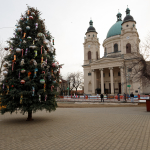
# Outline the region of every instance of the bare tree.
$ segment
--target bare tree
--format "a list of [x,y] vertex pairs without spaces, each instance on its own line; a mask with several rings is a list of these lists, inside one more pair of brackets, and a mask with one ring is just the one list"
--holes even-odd
[[67,76],[67,80],[69,84],[69,88],[71,92],[74,88],[76,91],[77,94],[77,89],[81,89],[83,85],[83,76],[82,72],[77,72],[75,73],[71,73]]

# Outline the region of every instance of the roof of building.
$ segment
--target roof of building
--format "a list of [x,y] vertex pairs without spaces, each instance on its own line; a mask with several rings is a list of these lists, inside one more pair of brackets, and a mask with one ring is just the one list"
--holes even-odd
[[88,28],[86,33],[91,32],[96,32],[95,28],[93,26],[93,21],[91,20],[90,19],[89,26],[90,24],[89,28]]
[[122,21],[120,20],[116,22],[109,30],[106,37],[107,38],[117,35],[120,35],[121,34],[121,30],[122,26],[121,27]]

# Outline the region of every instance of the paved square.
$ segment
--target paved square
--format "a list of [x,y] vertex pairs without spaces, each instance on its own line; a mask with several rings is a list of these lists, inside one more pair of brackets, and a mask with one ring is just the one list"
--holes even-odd
[[14,112],[12,115],[8,113],[4,115],[0,115],[0,150],[6,149],[7,150],[150,150],[150,112],[146,112],[146,107],[110,107],[104,108],[59,108],[54,112],[49,113],[45,111],[39,111],[33,114],[34,121],[30,122],[25,121],[28,115],[23,115],[19,113],[15,114]]

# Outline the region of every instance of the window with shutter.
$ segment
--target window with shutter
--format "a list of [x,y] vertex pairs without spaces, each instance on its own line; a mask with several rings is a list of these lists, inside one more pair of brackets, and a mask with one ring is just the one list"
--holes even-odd
[[114,52],[118,52],[118,44],[114,44]]
[[96,52],[96,58],[98,61],[98,52]]

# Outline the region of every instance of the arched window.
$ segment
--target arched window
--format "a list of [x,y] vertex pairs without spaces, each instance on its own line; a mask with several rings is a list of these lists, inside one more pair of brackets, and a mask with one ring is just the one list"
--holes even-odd
[[98,52],[96,52],[96,58],[98,61]]
[[129,42],[126,46],[126,53],[131,53],[131,44]]
[[114,52],[118,52],[118,44],[114,44]]
[[88,60],[91,60],[91,51],[88,51]]

